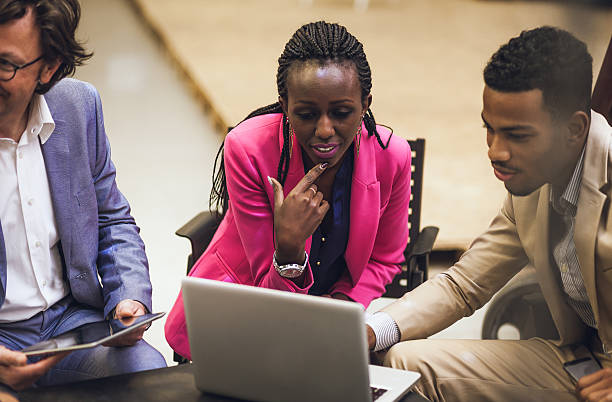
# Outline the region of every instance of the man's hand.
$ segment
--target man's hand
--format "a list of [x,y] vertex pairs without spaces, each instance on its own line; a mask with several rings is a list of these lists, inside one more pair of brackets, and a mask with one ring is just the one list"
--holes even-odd
[[27,364],[27,359],[26,355],[20,352],[12,351],[0,345],[0,383],[4,384],[18,391],[29,387],[52,367],[69,353],[61,353],[43,359],[35,363]]
[[367,334],[368,346],[369,350],[373,351],[376,345],[376,338],[375,334],[373,330],[370,326],[366,324],[366,330]]
[[605,368],[592,374],[582,377],[576,385],[576,394],[581,401],[612,401],[612,368]]
[[[129,320],[137,316],[145,315],[146,310],[143,304],[137,301],[129,299],[125,299],[118,303],[115,309],[113,318],[125,321],[126,325],[129,325]],[[149,326],[139,328],[129,333],[109,342],[105,343],[104,346],[112,346],[116,347],[123,346],[131,346],[142,339],[144,333]]]

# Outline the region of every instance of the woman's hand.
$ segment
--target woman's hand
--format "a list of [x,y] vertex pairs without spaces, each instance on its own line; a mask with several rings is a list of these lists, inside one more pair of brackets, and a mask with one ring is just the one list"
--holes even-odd
[[332,298],[334,299],[347,301],[354,302],[354,300],[353,300],[346,295],[342,293],[336,293],[332,294],[326,294],[320,295],[323,297]]
[[274,191],[274,226],[276,257],[278,264],[295,263],[300,264],[304,262],[304,252],[306,239],[311,236],[322,221],[329,208],[329,204],[323,198],[323,194],[317,190],[317,186],[313,183],[325,170],[328,164],[318,164],[307,173],[285,198],[282,185],[274,178],[268,177]]

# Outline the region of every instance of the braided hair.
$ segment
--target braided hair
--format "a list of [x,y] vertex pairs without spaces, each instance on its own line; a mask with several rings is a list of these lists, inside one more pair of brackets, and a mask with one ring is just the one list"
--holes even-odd
[[[283,52],[278,60],[277,81],[277,88],[279,96],[286,100],[288,95],[287,80],[291,66],[297,61],[302,62],[312,60],[323,62],[331,61],[335,63],[352,62],[356,69],[363,100],[369,95],[372,87],[370,67],[361,43],[342,25],[320,21],[304,25],[298,29],[286,44]],[[279,101],[252,111],[244,120],[261,115],[276,113],[283,113],[282,123],[283,127],[283,144],[277,174],[277,180],[284,185],[288,173],[291,148],[291,134],[288,120]],[[210,210],[222,217],[228,209],[229,197],[227,190],[222,144],[215,159],[215,167],[213,177],[213,187],[210,197]],[[383,142],[376,128],[376,124],[372,111],[368,108],[363,120],[369,136],[374,135],[382,149],[387,149],[388,143]]]

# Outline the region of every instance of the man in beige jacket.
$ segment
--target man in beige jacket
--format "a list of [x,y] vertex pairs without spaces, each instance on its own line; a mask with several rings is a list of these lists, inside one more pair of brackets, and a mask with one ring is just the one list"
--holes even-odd
[[[367,328],[371,350],[382,350],[396,343],[385,355],[385,365],[417,371],[423,375],[416,389],[431,400],[500,401],[519,401],[612,400],[612,361],[609,353],[612,348],[612,169],[611,129],[604,117],[590,110],[590,94],[592,82],[592,59],[583,43],[565,31],[548,26],[524,32],[501,47],[485,67],[482,117],[487,133],[488,154],[496,177],[503,181],[508,193],[500,211],[486,232],[474,241],[470,248],[453,267],[429,280],[369,319]],[[560,336],[560,340],[423,340],[480,308],[505,284],[528,263],[533,266]],[[593,355],[604,368],[575,384],[562,366],[565,362]]]

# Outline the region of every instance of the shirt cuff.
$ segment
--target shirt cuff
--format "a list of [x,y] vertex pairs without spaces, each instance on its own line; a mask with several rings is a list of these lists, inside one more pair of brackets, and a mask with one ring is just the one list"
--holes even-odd
[[376,352],[390,347],[400,341],[400,330],[396,323],[387,312],[377,312],[374,314],[367,314],[365,320],[367,325],[371,327],[376,337],[376,344],[374,350]]

